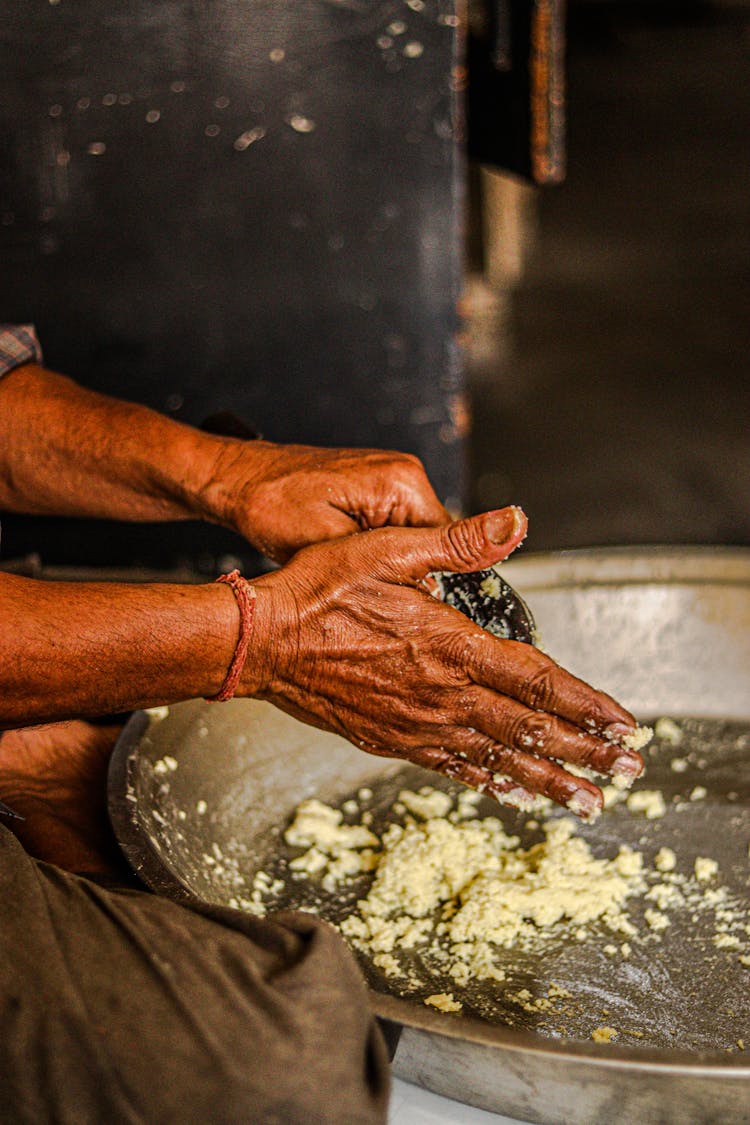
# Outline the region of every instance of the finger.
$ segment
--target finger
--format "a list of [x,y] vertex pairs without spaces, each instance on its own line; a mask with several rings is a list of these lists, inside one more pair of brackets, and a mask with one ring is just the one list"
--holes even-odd
[[600,739],[547,712],[533,710],[516,700],[501,696],[482,688],[475,688],[468,693],[464,701],[469,706],[467,721],[471,726],[506,746],[542,757],[554,758],[588,768],[600,774],[621,776],[633,780],[642,773],[644,766],[642,757],[634,751],[623,750],[614,740]]
[[389,498],[387,518],[380,518],[380,522],[369,524],[373,527],[386,525],[418,528],[446,526],[452,522],[452,518],[445,507],[441,504],[431,486],[421,463],[407,463],[405,475],[395,483],[388,481],[384,482],[384,492]]
[[424,467],[418,458],[401,459],[401,472],[398,479],[397,498],[391,518],[389,522],[395,525],[417,527],[440,527],[450,524],[451,516],[438,499],[431,485]]
[[249,538],[257,548],[274,561],[282,564],[288,562],[299,550],[317,543],[333,540],[351,535],[361,529],[353,518],[333,508],[323,508],[318,512],[312,513],[308,510],[300,513],[291,513],[284,528],[284,537],[271,541],[258,534],[254,534]]
[[501,778],[491,770],[476,765],[451,753],[443,747],[435,747],[427,746],[409,752],[409,761],[445,776],[479,792],[493,797],[501,803],[522,809],[531,807],[535,794],[509,778]]
[[415,528],[448,526],[452,521],[452,517],[446,508],[435,497],[435,504],[425,504],[421,510],[413,509],[408,518],[404,520],[404,524]]
[[373,452],[364,455],[359,451],[355,459],[354,470],[340,482],[341,492],[334,497],[334,487],[329,488],[329,502],[353,519],[360,530],[370,530],[388,526],[411,527],[436,527],[451,523],[451,516],[438,499],[431,485],[424,467],[418,458],[401,453]]
[[403,506],[403,512],[402,525],[416,528],[429,527],[441,527],[449,525],[452,521],[452,517],[448,511],[440,502],[428,484],[425,490],[415,491],[411,497],[407,498]]
[[460,729],[455,732],[449,743],[451,750],[458,756],[503,778],[508,777],[524,788],[547,797],[585,819],[594,819],[602,809],[603,797],[600,789],[587,779],[575,776],[556,763],[546,758],[538,758],[530,753],[500,744],[476,730]]
[[513,506],[454,522],[440,528],[402,530],[397,533],[382,532],[379,544],[379,572],[383,578],[402,583],[418,583],[430,570],[445,570],[466,573],[487,568],[507,557],[525,538],[528,522],[521,509]]
[[533,710],[555,714],[594,734],[603,734],[617,744],[637,726],[635,718],[606,693],[596,690],[558,665],[549,657],[532,646],[519,642],[494,638],[485,633],[480,641],[467,648],[467,672],[475,683],[519,700]]

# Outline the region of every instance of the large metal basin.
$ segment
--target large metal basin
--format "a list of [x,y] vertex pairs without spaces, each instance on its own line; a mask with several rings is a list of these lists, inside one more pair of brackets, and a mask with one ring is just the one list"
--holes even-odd
[[[532,556],[503,565],[502,572],[533,608],[544,647],[571,670],[615,695],[641,718],[694,716],[750,722],[750,549],[656,548],[643,550],[591,550]],[[399,764],[367,757],[340,739],[305,727],[262,703],[241,700],[217,707],[194,701],[172,708],[168,717],[156,722],[141,712],[132,719],[114,755],[111,776],[111,811],[118,837],[132,864],[155,889],[177,898],[227,902],[232,889],[216,885],[201,858],[214,841],[247,840],[251,860],[262,867],[280,847],[280,832],[297,802],[310,794],[334,801],[364,785],[386,784]],[[750,1068],[742,1051],[730,1054],[718,1037],[714,1048],[688,1049],[554,1040],[469,1017],[450,1018],[391,992],[386,983],[370,978],[375,1012],[403,1027],[393,1067],[399,1076],[456,1099],[532,1122],[567,1123],[750,1122]],[[714,846],[736,873],[734,891],[747,897],[749,869],[740,867],[750,841],[750,762],[734,755],[731,762],[716,761],[710,802],[685,814],[680,831]],[[692,966],[699,979],[694,1010],[698,1014],[726,984],[714,987],[699,951],[686,942],[681,972]],[[167,779],[153,767],[166,753],[180,764]],[[750,972],[746,972],[738,1005],[746,1004]],[[670,821],[659,826],[664,844],[670,841]]]

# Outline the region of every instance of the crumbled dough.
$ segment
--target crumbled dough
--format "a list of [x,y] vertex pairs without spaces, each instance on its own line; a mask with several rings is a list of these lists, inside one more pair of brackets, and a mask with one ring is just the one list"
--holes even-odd
[[614,866],[618,873],[624,877],[628,878],[640,875],[643,868],[643,858],[641,853],[636,852],[627,845],[622,845],[619,850],[617,855],[613,861]]
[[685,898],[679,888],[672,883],[660,882],[651,887],[646,893],[645,898],[656,903],[657,907],[661,910],[669,908],[678,908],[685,905]]
[[701,882],[707,881],[714,877],[718,871],[718,864],[715,860],[705,857],[697,857],[695,861],[694,868],[696,879]]
[[666,847],[662,847],[657,853],[654,860],[654,865],[657,870],[661,872],[668,872],[674,870],[676,863],[676,853],[670,848]]
[[369,829],[360,825],[350,825],[343,823],[343,811],[331,807],[313,798],[301,802],[297,807],[295,819],[285,832],[285,841],[292,846],[316,846],[328,854],[344,849],[353,849],[365,847],[377,847],[378,839]]
[[462,1003],[455,1000],[452,993],[439,993],[429,996],[424,1000],[424,1004],[430,1006],[434,1007],[443,1012],[458,1012],[462,1010]]
[[657,738],[673,746],[679,745],[683,740],[684,736],[684,732],[676,722],[670,718],[666,717],[661,717],[655,722],[654,732]]
[[666,805],[661,790],[639,790],[629,795],[626,802],[628,810],[635,813],[643,812],[648,820],[664,817],[666,810]]
[[686,758],[673,758],[670,763],[670,767],[673,772],[681,773],[687,771],[689,763]]
[[[532,950],[551,937],[587,941],[604,926],[618,937],[602,947],[606,956],[628,959],[638,931],[627,913],[628,899],[637,895],[646,901],[640,940],[659,941],[673,911],[713,912],[715,949],[735,950],[742,964],[750,967],[748,944],[733,931],[750,932],[750,924],[725,887],[705,885],[719,872],[717,862],[702,856],[695,860],[695,876],[675,872],[676,857],[671,848],[660,848],[651,867],[646,867],[641,853],[623,844],[613,859],[598,859],[577,831],[577,821],[558,816],[541,824],[545,839],[525,850],[497,817],[480,818],[477,792],[462,790],[454,797],[426,786],[417,791],[401,790],[390,812],[400,811],[404,822],[389,821],[379,838],[363,824],[345,824],[342,811],[315,800],[303,801],[285,835],[286,842],[305,850],[287,862],[294,879],[309,877],[331,894],[365,871],[374,873],[368,892],[337,926],[352,946],[364,952],[387,977],[400,977],[411,988],[424,987],[399,954],[415,948],[460,989],[475,981],[506,981],[507,950]],[[265,898],[278,892],[284,882],[259,872],[248,898],[236,893],[230,902],[254,913],[265,913]],[[530,1012],[547,1012],[566,991],[550,985],[547,996],[534,997],[528,990],[505,993],[506,999]],[[661,793],[638,790],[628,798],[643,810],[665,807]],[[224,868],[232,880],[231,863],[216,848],[207,858],[212,874]],[[437,993],[426,1001],[437,1008],[434,996],[456,1003],[450,993]]]
[[486,597],[495,599],[499,597],[501,588],[499,578],[495,575],[488,575],[480,584],[479,589]]
[[590,1037],[596,1042],[609,1042],[618,1036],[619,1032],[615,1028],[604,1026],[593,1030]]
[[[569,819],[555,820],[545,825],[546,840],[526,850],[519,849],[519,838],[507,836],[496,817],[456,824],[444,819],[389,825],[381,840],[382,852],[369,893],[340,925],[341,931],[356,947],[369,952],[389,952],[435,935],[444,940],[453,960],[466,962],[473,976],[481,980],[494,975],[490,944],[507,949],[565,920],[577,925],[584,938],[587,934],[583,924],[599,919],[613,931],[628,934],[635,932],[623,907],[627,897],[641,888],[641,856],[623,848],[614,860],[595,859],[587,843],[575,834],[575,822]],[[442,906],[443,918],[435,929],[433,915]]]
[[639,725],[631,732],[626,735],[621,741],[621,745],[625,748],[634,751],[638,751],[645,747],[652,739],[654,732],[651,727]]
[[388,953],[381,953],[373,956],[373,962],[375,966],[383,970],[386,976],[403,976],[403,971],[397,958]]
[[343,823],[343,812],[314,799],[308,799],[298,805],[295,818],[283,836],[288,845],[309,848],[304,854],[290,861],[292,871],[309,875],[321,875],[324,890],[332,891],[343,880],[373,869],[377,864],[377,854],[375,850],[379,844],[378,838],[364,825],[350,825]]
[[290,869],[294,871],[303,872],[308,875],[315,875],[322,871],[327,867],[328,861],[328,856],[316,847],[312,847],[302,855],[290,861]]
[[694,802],[705,799],[707,792],[706,788],[702,786],[697,786],[692,789],[689,800]]
[[655,931],[660,932],[668,928],[671,924],[669,918],[664,914],[659,911],[648,909],[644,912],[644,917],[649,927]]
[[515,993],[509,992],[505,992],[505,998],[512,1003],[516,1004],[526,1011],[532,1013],[548,1011],[553,1008],[552,1000],[548,997],[540,997],[534,998],[532,994],[529,990],[524,988]]
[[613,783],[602,787],[603,804],[604,809],[607,810],[627,800],[627,791]]
[[417,793],[407,790],[401,790],[398,799],[409,812],[426,820],[441,817],[445,817],[453,805],[453,800],[447,793],[425,786]]
[[155,762],[153,768],[155,774],[162,775],[176,771],[178,767],[178,763],[176,759],[168,755],[166,755]]
[[736,935],[725,933],[718,933],[714,935],[713,940],[714,945],[718,948],[733,948],[735,949],[740,947],[740,938]]
[[162,721],[169,716],[169,706],[154,706],[156,707],[147,708],[146,713],[151,721],[156,722]]

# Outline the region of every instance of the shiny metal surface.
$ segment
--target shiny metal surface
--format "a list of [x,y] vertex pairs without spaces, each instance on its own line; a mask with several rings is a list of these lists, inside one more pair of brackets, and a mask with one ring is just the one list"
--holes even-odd
[[[739,1037],[750,1043],[749,976],[725,959],[708,958],[706,943],[680,928],[664,947],[650,946],[629,983],[595,951],[560,949],[561,961],[536,966],[537,979],[578,980],[579,991],[602,1003],[602,987],[609,988],[607,1006],[629,1003],[646,1032],[643,1046],[585,1042],[585,1021],[560,1038],[541,1025],[503,1026],[503,1011],[448,1017],[395,994],[392,985],[369,974],[375,1011],[404,1026],[393,1068],[401,1077],[462,1101],[537,1123],[750,1122],[750,1068],[743,1053],[726,1050]],[[304,727],[264,704],[246,700],[218,706],[193,701],[172,709],[165,719],[134,716],[114,756],[111,780],[111,810],[118,835],[132,863],[153,887],[174,896],[229,901],[235,871],[273,865],[282,847],[279,836],[296,802],[310,794],[336,803],[365,784],[377,793],[399,783],[400,764],[366,757],[336,737]],[[750,724],[750,551],[739,549],[653,549],[588,551],[531,557],[502,565],[502,572],[532,606],[544,647],[571,670],[615,694],[640,717],[698,717]],[[617,808],[585,832],[593,849],[636,833],[644,850],[687,841],[720,859],[737,898],[748,893],[750,826],[750,760],[726,737],[699,768],[710,798],[656,822],[641,822],[633,830]],[[683,782],[655,760],[647,785],[694,784],[691,774]],[[666,1018],[680,1033],[670,1039],[658,1021],[666,1003]],[[225,872],[217,879],[215,862],[207,863],[217,844]],[[172,771],[163,765],[166,756],[178,764]]]
[[536,635],[536,626],[530,610],[518,593],[499,574],[494,568],[468,573],[439,572],[434,575],[441,600],[463,613],[495,636],[530,643],[534,642]]

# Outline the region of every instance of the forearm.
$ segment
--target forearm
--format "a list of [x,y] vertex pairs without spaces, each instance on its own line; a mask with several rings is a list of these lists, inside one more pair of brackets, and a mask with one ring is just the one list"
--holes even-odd
[[0,573],[0,729],[80,716],[89,717],[214,694],[220,689],[232,659],[239,632],[239,615],[232,591],[224,584],[194,586],[93,583],[63,583],[28,580]]
[[145,407],[99,395],[35,364],[26,364],[0,380],[0,509],[27,513],[94,517],[141,521],[201,518],[220,523],[220,513],[212,498],[214,465],[233,440],[206,434],[171,420]]

